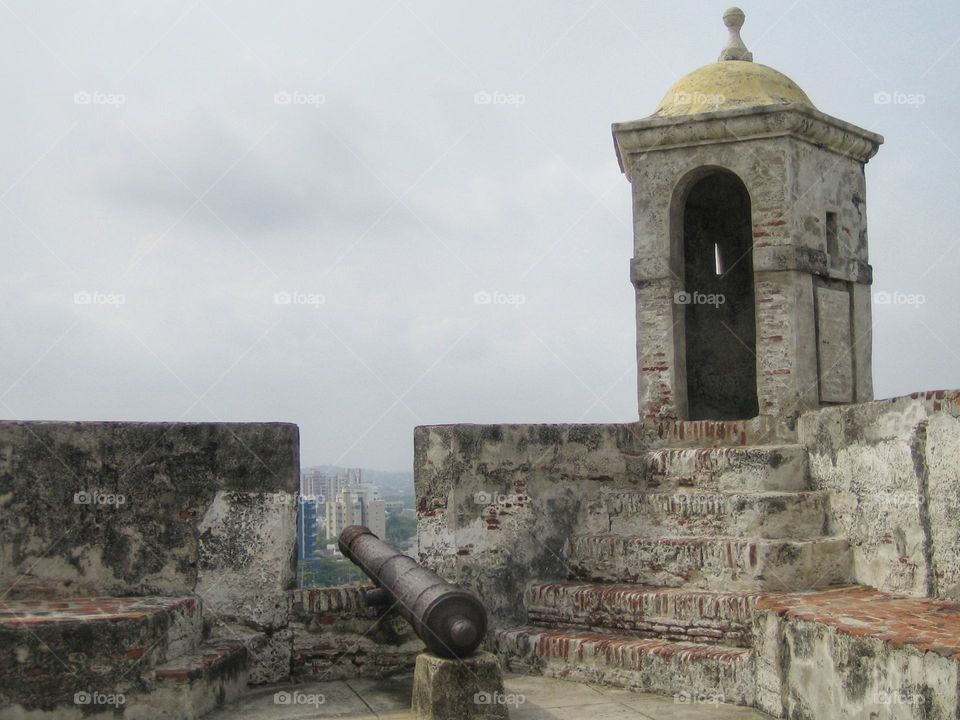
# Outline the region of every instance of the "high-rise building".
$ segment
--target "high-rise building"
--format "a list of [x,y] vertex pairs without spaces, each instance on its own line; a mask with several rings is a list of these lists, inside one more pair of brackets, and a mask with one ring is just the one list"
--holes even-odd
[[300,503],[299,532],[299,558],[301,562],[308,561],[317,556],[321,548],[324,537],[319,515],[319,502],[316,498],[301,497]]
[[347,469],[340,473],[324,473],[318,468],[311,468],[302,471],[300,488],[302,496],[319,498],[321,503],[325,503],[334,500],[342,489],[348,487],[357,487],[362,485],[362,469]]
[[[359,482],[355,485],[349,485],[341,489],[334,500],[326,504],[327,540],[337,539],[342,530],[351,525],[364,525],[380,537],[384,537],[386,532],[385,519],[385,502],[379,498],[379,491],[376,486]],[[359,474],[355,477],[360,480]]]

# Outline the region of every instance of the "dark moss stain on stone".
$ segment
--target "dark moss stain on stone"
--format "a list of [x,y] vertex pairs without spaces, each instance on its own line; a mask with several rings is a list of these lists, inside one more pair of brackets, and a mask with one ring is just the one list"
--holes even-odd
[[[173,583],[187,593],[196,581],[197,549],[196,528],[219,490],[258,492],[296,491],[298,480],[298,434],[295,426],[283,424],[88,423],[32,423],[0,422],[0,495],[12,496],[0,520],[0,541],[12,550],[14,572],[24,569],[40,547],[49,557],[75,569],[80,584],[91,568],[102,562],[114,579],[98,576],[96,581],[111,583],[100,591],[124,594],[154,594],[171,589],[169,576],[159,588],[155,579],[169,564],[181,576]],[[124,497],[121,504],[78,503],[78,494],[95,492]]]
[[480,437],[481,441],[486,442],[502,442],[503,438],[503,426],[499,425],[484,425],[481,430]]
[[536,428],[536,440],[538,444],[554,446],[558,445],[562,442],[563,436],[563,427],[558,425],[538,425]]
[[784,457],[782,451],[776,450],[769,453],[767,462],[768,466],[772,469],[777,469],[782,465],[784,461]]
[[917,492],[919,503],[918,512],[919,520],[924,540],[922,549],[926,568],[925,583],[928,596],[933,597],[938,596],[937,565],[933,550],[933,533],[930,514],[929,481],[929,474],[926,457],[927,453],[927,421],[923,421],[915,427],[910,444],[911,456],[917,483]]
[[804,623],[791,623],[787,629],[789,646],[792,650],[792,655],[798,659],[810,658],[813,654],[815,645],[821,636],[816,627],[816,626]]
[[777,550],[777,559],[778,563],[791,564],[795,563],[800,559],[802,552],[800,545],[785,543]]
[[776,498],[767,499],[765,511],[773,513],[781,513],[786,511],[788,506],[786,499],[778,497]]
[[837,657],[837,671],[841,678],[845,693],[850,699],[859,703],[866,699],[876,676],[877,641],[872,639],[844,637],[844,641],[848,644],[846,653],[834,653]]
[[606,434],[603,427],[580,424],[582,425],[571,425],[567,436],[569,441],[581,444],[585,446],[592,451],[596,451],[601,447]]

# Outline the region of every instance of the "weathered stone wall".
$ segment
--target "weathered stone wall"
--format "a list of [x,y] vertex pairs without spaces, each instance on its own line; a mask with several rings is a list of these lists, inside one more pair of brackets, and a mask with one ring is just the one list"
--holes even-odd
[[[218,567],[246,568],[266,546],[264,541],[247,544],[251,533],[261,533],[261,524],[284,531],[295,527],[292,516],[299,471],[298,428],[288,424],[1,422],[0,427],[0,577],[6,584],[43,584],[73,594],[89,592],[118,595],[171,595],[189,593]],[[294,551],[291,544],[283,564],[291,566]],[[227,540],[222,535],[227,524],[234,536]]]
[[292,584],[295,558],[296,496],[299,479],[299,439],[296,425],[276,423],[242,423],[0,422],[0,584],[7,597],[194,595],[201,601],[206,623],[232,637],[245,630],[256,631],[264,664],[251,670],[264,681],[283,678],[289,673],[288,590]]
[[530,580],[566,578],[568,574],[565,545],[575,526],[585,520],[587,502],[596,496],[601,484],[623,480],[626,470],[623,451],[636,447],[639,429],[634,425],[454,425],[418,427],[415,432],[415,480],[418,508],[418,540],[421,561],[449,580],[478,593],[495,621],[524,619],[523,593]]
[[809,449],[809,466],[814,488],[830,491],[831,531],[848,538],[853,549],[855,581],[884,590],[960,601],[960,392],[936,391],[868,403],[819,410],[802,416],[799,426],[800,441]]

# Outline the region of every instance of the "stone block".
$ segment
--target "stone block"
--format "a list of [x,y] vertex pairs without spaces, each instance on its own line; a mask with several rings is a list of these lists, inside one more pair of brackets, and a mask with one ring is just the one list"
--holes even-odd
[[16,587],[20,596],[52,595],[67,596],[187,595],[194,591],[198,567],[197,524],[205,516],[218,491],[295,494],[298,486],[298,431],[295,425],[275,423],[0,422],[0,585]]
[[478,652],[466,658],[458,659],[445,659],[426,652],[418,656],[415,670],[412,709],[414,717],[418,720],[482,720],[505,719],[509,717],[500,666],[496,656],[486,652]]
[[287,591],[293,579],[296,533],[296,511],[294,495],[286,492],[266,493],[251,493],[219,491],[199,525],[199,566],[196,592],[203,600],[205,611],[219,618],[238,620],[254,627],[269,628],[284,627],[289,619]]

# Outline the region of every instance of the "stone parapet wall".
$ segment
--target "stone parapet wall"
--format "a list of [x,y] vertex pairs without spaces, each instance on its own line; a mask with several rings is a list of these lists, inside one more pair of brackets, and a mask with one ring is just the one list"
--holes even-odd
[[[0,580],[6,587],[22,583],[52,586],[70,594],[131,595],[177,595],[191,593],[205,574],[228,563],[250,565],[264,544],[247,542],[261,518],[278,539],[292,531],[299,471],[299,442],[297,426],[277,423],[0,422]],[[227,526],[237,534],[228,541],[218,542]],[[283,557],[284,566],[293,564],[293,544],[288,542],[289,557]]]
[[299,480],[299,433],[295,424],[270,423],[0,422],[0,589],[6,598],[192,596],[199,600],[205,626],[231,640],[253,633],[263,647],[254,655],[250,676],[267,683],[287,676],[289,667],[288,592],[293,583],[296,535],[296,496]]
[[627,472],[624,451],[636,451],[640,436],[636,425],[451,425],[418,427],[415,432],[415,479],[418,509],[418,540],[421,561],[448,580],[478,593],[495,622],[524,619],[523,591],[534,579],[560,579],[569,576],[564,547],[578,522],[583,522],[588,501],[596,496],[602,485],[624,481]]
[[800,441],[809,449],[809,465],[813,486],[830,493],[830,521],[833,532],[848,539],[852,547],[855,580],[878,589],[960,601],[960,524],[956,521],[960,514],[960,391],[933,391],[892,399],[820,410],[803,415],[799,424]]

